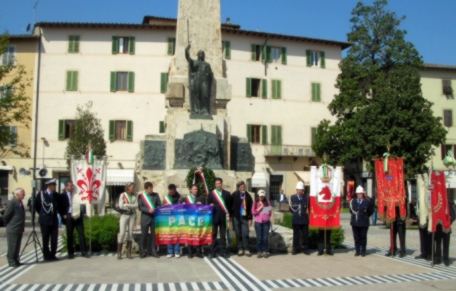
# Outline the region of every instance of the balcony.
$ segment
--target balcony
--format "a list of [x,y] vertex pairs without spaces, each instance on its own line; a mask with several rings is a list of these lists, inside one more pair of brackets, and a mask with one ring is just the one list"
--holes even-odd
[[315,153],[310,146],[288,145],[266,145],[264,151],[264,156],[267,157],[296,157],[294,158],[303,157],[316,157]]

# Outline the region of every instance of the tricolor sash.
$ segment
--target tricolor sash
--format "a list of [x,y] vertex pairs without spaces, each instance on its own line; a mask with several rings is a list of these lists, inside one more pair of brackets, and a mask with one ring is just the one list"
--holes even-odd
[[143,195],[141,195],[144,202],[146,204],[150,211],[150,209],[155,209],[155,206],[151,198],[148,194],[148,193],[144,191]]
[[164,198],[167,205],[172,205],[173,204],[172,201],[171,197],[168,195],[167,194]]
[[128,204],[133,204],[133,200],[132,196],[131,196],[126,192],[122,193],[124,194],[124,199],[125,197],[126,202],[128,202]]
[[227,228],[229,228],[230,220],[230,216],[226,206],[226,204],[223,197],[219,192],[218,189],[214,189],[213,192],[214,195],[217,201],[224,212],[226,216],[226,224]]
[[195,201],[192,194],[188,194],[190,195],[187,195],[186,200],[187,198],[187,201],[191,204],[195,204]]

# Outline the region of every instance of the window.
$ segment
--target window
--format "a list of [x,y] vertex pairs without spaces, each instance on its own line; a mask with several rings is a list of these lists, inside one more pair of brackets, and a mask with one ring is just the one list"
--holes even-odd
[[281,48],[277,47],[271,47],[271,62],[276,63],[282,62],[281,61]]
[[176,39],[174,38],[168,38],[167,55],[173,56],[175,53],[175,45]]
[[307,65],[309,67],[313,67],[313,66],[317,67],[320,66],[321,68],[325,68],[325,52],[323,51],[314,51],[308,50],[306,51]]
[[0,97],[1,99],[12,98],[12,96],[10,96],[14,93],[14,89],[9,85],[0,85]]
[[79,44],[80,36],[69,36],[69,43],[68,52],[71,53],[79,53]]
[[281,99],[282,97],[282,85],[281,80],[271,80],[272,86],[272,99]]
[[63,140],[70,138],[72,133],[75,129],[76,121],[74,120],[59,120],[58,129],[58,140],[62,141]]
[[444,110],[444,116],[443,120],[444,122],[444,126],[449,127],[453,126],[452,125],[452,110]]
[[261,47],[260,45],[252,44],[251,47],[251,60],[254,61],[260,61],[261,51]]
[[261,79],[251,78],[247,78],[246,81],[246,96],[249,97],[260,97],[261,91],[260,92]]
[[247,135],[248,141],[254,144],[263,144],[267,144],[267,126],[265,125],[253,125],[247,124]]
[[316,140],[317,129],[316,127],[312,127],[311,130],[311,145],[314,145]]
[[165,125],[164,121],[160,121],[159,124],[159,133],[165,133]]
[[312,87],[311,91],[312,101],[316,102],[320,102],[321,100],[321,84],[319,83],[312,83],[311,86]]
[[451,150],[453,153],[454,155],[456,152],[456,143],[455,145],[449,144],[445,144],[447,145],[441,145],[441,159],[443,160],[446,156],[449,150]]
[[66,82],[66,91],[77,91],[78,89],[78,71],[67,71]]
[[15,65],[16,47],[14,46],[8,46],[4,48],[6,49],[5,50],[2,56],[2,64],[3,66],[12,65],[14,66]]
[[8,145],[11,147],[16,147],[17,145],[17,127],[15,126],[5,126],[0,129],[3,131],[3,135],[8,136]]
[[133,72],[111,72],[110,77],[110,90],[111,92],[122,91],[134,92],[135,80],[135,73]]
[[112,54],[128,54],[132,55],[135,54],[135,37],[123,37],[113,36],[112,39]]
[[167,89],[168,80],[169,78],[169,74],[165,72],[162,72],[160,78],[160,92],[162,93],[166,93]]
[[453,94],[453,90],[451,84],[451,80],[442,80],[442,89],[443,95],[447,95],[445,96],[451,95]]
[[231,59],[231,46],[230,41],[222,41],[222,52],[224,59]]
[[132,141],[133,139],[133,122],[130,120],[110,120],[109,123],[109,140],[112,141],[119,140]]

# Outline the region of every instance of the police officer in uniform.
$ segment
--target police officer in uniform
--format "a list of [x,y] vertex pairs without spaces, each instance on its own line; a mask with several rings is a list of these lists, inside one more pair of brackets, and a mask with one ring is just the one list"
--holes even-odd
[[309,204],[307,195],[305,193],[304,183],[300,181],[297,183],[296,188],[297,193],[291,196],[289,202],[290,210],[292,213],[293,242],[293,248],[292,255],[296,255],[300,249],[300,237],[302,234],[303,240],[303,244],[302,248],[305,255],[310,255],[309,248],[309,241],[308,237],[309,223],[308,208]]
[[372,214],[374,210],[372,203],[370,199],[366,199],[365,192],[362,186],[357,186],[356,193],[357,197],[350,201],[351,224],[355,243],[355,256],[360,256],[364,257],[366,253],[367,238],[367,234],[369,226],[369,218]]
[[[54,261],[59,259],[56,256],[57,249],[58,231],[57,203],[59,194],[55,191],[56,189],[56,181],[57,180],[53,179],[45,183],[47,189],[38,193],[35,202],[35,210],[39,215],[39,219],[40,229],[42,234],[43,250],[43,256],[45,261]],[[49,249],[49,241],[51,244],[51,249]]]

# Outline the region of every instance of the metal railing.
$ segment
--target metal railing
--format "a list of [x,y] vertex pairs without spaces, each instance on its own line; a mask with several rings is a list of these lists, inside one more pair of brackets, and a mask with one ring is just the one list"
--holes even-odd
[[265,145],[264,154],[264,156],[280,156],[285,157],[283,156],[298,157],[315,157],[316,155],[314,151],[312,150],[311,146],[288,145]]

